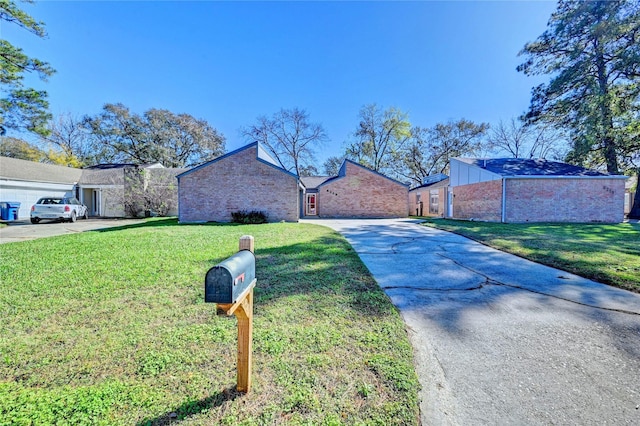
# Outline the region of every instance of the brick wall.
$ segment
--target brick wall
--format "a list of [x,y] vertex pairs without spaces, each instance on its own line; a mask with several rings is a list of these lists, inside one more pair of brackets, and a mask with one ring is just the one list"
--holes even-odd
[[408,210],[408,188],[383,176],[347,161],[345,176],[338,178],[320,186],[318,196],[318,216],[325,217],[406,217]]
[[257,149],[255,145],[232,155],[213,162],[182,177],[179,183],[179,221],[184,222],[217,221],[224,222],[230,221],[232,212],[243,210],[255,210],[267,212],[269,221],[297,221],[299,217],[299,191],[297,178],[273,167],[257,160]]
[[438,216],[441,217],[445,217],[446,213],[447,190],[447,187],[443,187],[438,189],[439,194],[438,207],[439,211],[438,212]]
[[[420,194],[420,200],[423,204],[422,209],[422,216],[440,217],[444,217],[446,205],[447,187],[441,187],[432,189],[426,188],[417,188],[409,191],[409,215],[418,215],[420,206],[417,202],[417,195]],[[431,213],[429,208],[431,195],[431,191],[438,191],[438,211],[435,213]]]
[[472,219],[488,221],[501,221],[502,211],[502,180],[493,180],[472,184],[453,187],[453,218],[460,219]]
[[408,195],[409,199],[408,204],[408,215],[419,215],[419,211],[420,207],[418,203],[418,194],[420,194],[420,199],[423,203],[423,214],[428,213],[428,208],[427,199],[429,191],[421,188],[409,191]]
[[624,211],[624,179],[616,179],[561,178],[563,179],[507,179],[506,190],[507,205],[506,210],[506,222],[608,222],[615,223],[623,221]]

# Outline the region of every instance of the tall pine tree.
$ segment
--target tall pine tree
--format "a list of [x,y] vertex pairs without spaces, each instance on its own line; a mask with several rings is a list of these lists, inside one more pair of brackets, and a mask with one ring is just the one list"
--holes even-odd
[[520,54],[527,58],[517,69],[527,75],[549,75],[551,80],[534,88],[530,108],[525,117],[531,122],[545,121],[570,129],[572,148],[568,159],[573,162],[588,165],[604,165],[609,173],[616,173],[638,167],[632,163],[640,148],[640,141],[628,131],[629,122],[639,121],[640,67],[640,3],[634,0],[581,1],[569,0],[560,0],[556,11],[552,14],[545,32],[535,41],[527,44]]
[[[4,134],[7,129],[20,130],[25,130],[43,135],[48,133],[45,125],[51,117],[47,110],[48,109],[47,92],[25,87],[23,81],[26,73],[35,73],[44,81],[55,72],[48,63],[26,55],[21,48],[15,46],[6,40],[0,38],[0,134]],[[9,0],[0,0],[0,20],[15,24],[41,38],[47,37],[43,22],[37,21],[16,6],[16,2]],[[30,4],[33,0],[24,0]]]

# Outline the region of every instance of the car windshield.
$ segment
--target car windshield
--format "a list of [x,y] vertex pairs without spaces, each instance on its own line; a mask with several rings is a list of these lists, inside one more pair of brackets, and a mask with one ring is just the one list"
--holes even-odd
[[61,204],[63,201],[63,199],[59,198],[43,198],[37,203],[40,204]]

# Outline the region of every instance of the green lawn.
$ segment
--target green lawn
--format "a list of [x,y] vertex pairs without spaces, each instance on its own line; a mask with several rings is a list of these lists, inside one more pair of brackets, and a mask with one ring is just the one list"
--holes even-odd
[[601,282],[638,292],[640,292],[640,224],[623,223],[619,224],[568,224],[548,223],[526,224],[510,224],[462,221],[438,219],[430,219],[424,224],[460,234],[501,250],[512,253],[531,260],[567,271]]
[[[354,424],[405,425],[418,423],[418,386],[411,349],[402,319],[343,237],[324,227],[303,224],[233,225],[178,225],[174,219],[161,219],[130,227],[0,245],[0,331],[0,424],[167,424],[179,419],[188,424],[256,425],[265,424]],[[247,234],[255,236],[258,282],[255,293],[253,389],[248,395],[235,393],[236,319],[215,316],[215,304],[204,304],[204,276],[208,268],[234,253],[240,236]]]

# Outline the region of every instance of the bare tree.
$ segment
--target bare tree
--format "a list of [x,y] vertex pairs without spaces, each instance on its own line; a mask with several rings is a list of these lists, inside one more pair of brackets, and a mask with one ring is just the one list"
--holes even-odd
[[512,158],[538,158],[563,159],[565,152],[563,149],[565,146],[562,134],[549,125],[544,123],[536,124],[528,124],[518,119],[512,118],[507,124],[501,120],[498,125],[492,128],[489,135],[489,147],[495,151],[508,153]]
[[428,176],[435,174],[447,172],[450,158],[469,155],[474,156],[479,154],[485,148],[486,142],[484,137],[490,125],[484,123],[479,124],[462,119],[457,121],[451,121],[447,123],[439,123],[431,128],[414,127],[411,132],[411,136],[409,141],[398,158],[395,169],[397,174],[411,180],[415,185],[421,185]]
[[258,117],[255,124],[240,130],[243,137],[250,141],[259,141],[269,150],[281,167],[298,175],[304,174],[314,162],[314,148],[328,139],[322,124],[309,122],[309,115],[305,110],[297,108],[283,109],[269,117],[263,116]]
[[410,125],[407,114],[396,108],[391,107],[385,110],[375,104],[370,104],[362,107],[359,113],[360,122],[354,134],[354,142],[348,145],[345,153],[347,158],[358,162],[378,172],[393,173],[393,162],[410,136]]
[[313,165],[306,165],[308,166],[303,166],[300,170],[299,176],[315,176],[319,175],[318,169]]
[[325,175],[330,176],[334,176],[338,175],[339,170],[345,158],[333,156],[328,158],[323,164],[323,168]]
[[[95,164],[101,160],[97,154],[95,145],[92,142],[91,134],[88,128],[83,125],[82,119],[74,117],[69,114],[61,114],[47,124],[48,135],[39,137],[42,143],[49,145],[49,155],[50,159],[57,163],[64,162],[69,166],[80,167]],[[55,161],[52,157],[56,157],[59,160]]]

